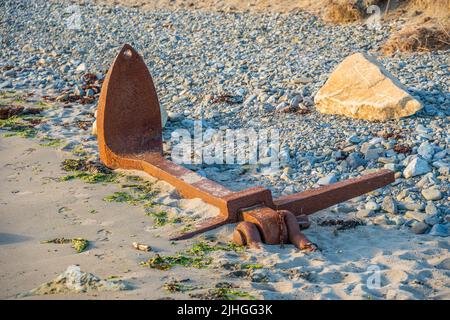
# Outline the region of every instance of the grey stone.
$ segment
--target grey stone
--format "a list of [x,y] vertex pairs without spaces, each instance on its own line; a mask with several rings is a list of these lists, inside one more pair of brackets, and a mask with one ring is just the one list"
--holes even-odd
[[397,214],[398,211],[396,202],[392,197],[388,196],[384,198],[382,203],[381,208],[385,211],[392,214]]
[[374,160],[384,156],[385,152],[386,151],[382,148],[375,148],[371,149],[368,149],[364,154],[365,161],[366,160]]
[[371,210],[366,209],[362,209],[360,210],[356,213],[356,216],[359,218],[365,218],[370,217],[374,215],[374,212]]
[[434,215],[438,213],[439,213],[439,211],[435,204],[431,202],[428,202],[425,208],[425,213],[429,215]]
[[416,130],[418,133],[427,134],[433,131],[429,128],[427,128],[421,124],[418,124],[416,128]]
[[355,144],[357,144],[361,142],[361,140],[358,136],[354,135],[350,137],[346,140],[349,142]]
[[16,75],[16,71],[14,70],[8,70],[4,72],[3,75],[5,77],[15,77]]
[[96,94],[95,93],[92,89],[88,89],[86,92],[86,96],[88,97],[92,97]]
[[450,270],[450,258],[446,258],[437,265],[436,264],[436,268],[446,270]]
[[397,169],[397,165],[394,163],[387,163],[382,166],[386,169],[390,170],[395,172]]
[[389,224],[389,221],[385,215],[381,215],[379,216],[378,216],[373,219],[373,223],[377,225],[384,225]]
[[442,199],[442,192],[439,190],[435,188],[428,188],[430,189],[426,189],[422,190],[422,194],[425,199],[430,201],[434,201]]
[[413,219],[419,221],[424,221],[426,217],[426,215],[424,213],[415,211],[407,211],[404,215],[405,218],[409,219]]
[[440,219],[439,215],[435,214],[436,215],[427,216],[424,221],[426,223],[429,225],[433,226],[437,224],[441,221],[441,217]]
[[334,183],[336,183],[338,181],[336,175],[332,174],[330,175],[328,175],[319,179],[317,183],[320,185],[328,185]]
[[398,208],[402,210],[420,211],[424,210],[425,206],[423,203],[415,202],[400,202],[402,203],[398,203]]
[[433,158],[434,152],[434,147],[427,141],[425,142],[423,142],[419,147],[417,151],[420,156],[427,160],[431,160]]
[[73,91],[75,95],[83,97],[85,95],[85,91],[80,87],[76,86],[74,89],[74,91]]
[[436,236],[445,237],[449,236],[448,224],[444,225],[445,224],[435,224],[432,228],[429,234],[433,236]]
[[419,221],[415,221],[411,226],[411,231],[415,233],[416,234],[421,234],[425,233],[428,229],[429,228],[428,224]]
[[12,88],[13,86],[12,81],[8,80],[6,81],[5,81],[1,83],[0,84],[0,89]]
[[367,163],[366,162],[362,157],[361,154],[357,152],[350,153],[346,160],[347,164],[352,168],[355,169],[359,167],[359,166],[363,166]]

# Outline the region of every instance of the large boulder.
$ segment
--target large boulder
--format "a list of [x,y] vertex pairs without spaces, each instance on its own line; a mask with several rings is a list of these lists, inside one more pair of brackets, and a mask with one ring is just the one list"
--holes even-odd
[[406,88],[385,69],[377,62],[375,58],[363,53],[357,53],[348,57],[338,65],[325,84],[318,92],[314,98],[316,106],[319,112],[327,114],[336,114],[356,118],[370,120],[385,120],[412,115],[422,108],[422,104],[417,100],[407,93]]

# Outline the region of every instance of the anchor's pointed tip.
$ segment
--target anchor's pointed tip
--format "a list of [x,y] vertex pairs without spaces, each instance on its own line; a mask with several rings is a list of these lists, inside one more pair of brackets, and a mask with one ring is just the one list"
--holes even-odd
[[130,49],[134,51],[135,51],[133,47],[129,43],[125,43],[122,48],[121,51],[127,50]]
[[123,54],[128,58],[134,55],[140,56],[139,55],[135,48],[133,46],[127,43],[125,43],[119,53],[119,55]]

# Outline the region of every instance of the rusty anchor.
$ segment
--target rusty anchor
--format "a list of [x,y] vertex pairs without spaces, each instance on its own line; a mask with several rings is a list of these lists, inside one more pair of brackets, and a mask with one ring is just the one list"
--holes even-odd
[[394,181],[394,173],[389,170],[382,170],[353,179],[343,181],[323,187],[273,199],[271,191],[262,187],[255,187],[236,192],[164,158],[162,144],[162,127],[159,101],[151,76],[143,59],[130,45],[125,44],[113,62],[104,80],[98,105],[97,127],[100,159],[107,167],[116,168],[141,170],[155,177],[171,184],[186,198],[198,198],[220,209],[220,214],[195,226],[193,231],[175,236],[170,240],[182,240],[229,223],[238,223],[233,235],[233,241],[238,244],[258,247],[259,243],[274,244],[292,243],[300,249],[315,250],[316,246],[307,239],[300,229],[309,226],[308,215],[384,186]]

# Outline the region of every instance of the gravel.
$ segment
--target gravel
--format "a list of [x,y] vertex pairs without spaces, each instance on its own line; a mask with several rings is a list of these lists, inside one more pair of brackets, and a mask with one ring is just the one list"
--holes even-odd
[[[262,185],[271,189],[275,196],[313,188],[319,182],[334,182],[333,176],[343,180],[386,167],[396,171],[397,182],[358,199],[363,203],[373,201],[389,213],[398,213],[407,217],[397,221],[410,221],[404,211],[424,212],[422,193],[431,188],[438,189],[442,196],[431,196],[437,213],[443,217],[450,213],[449,202],[450,107],[448,51],[379,56],[380,63],[407,87],[409,92],[424,103],[424,109],[411,117],[383,122],[371,122],[318,113],[314,108],[313,97],[335,66],[347,56],[358,51],[376,52],[396,27],[395,23],[383,23],[380,30],[371,30],[359,24],[341,26],[326,24],[316,17],[302,12],[286,15],[279,14],[211,13],[200,11],[159,11],[145,12],[138,9],[88,4],[80,5],[81,27],[78,31],[68,27],[66,9],[72,3],[64,2],[6,0],[0,3],[1,16],[0,91],[13,89],[66,99],[76,91],[93,102],[82,104],[75,101],[66,108],[53,108],[45,112],[46,122],[36,126],[45,135],[64,139],[72,150],[82,141],[82,147],[90,155],[97,156],[96,138],[74,126],[65,126],[65,121],[93,121],[98,93],[89,89],[83,91],[83,75],[89,72],[102,79],[111,62],[124,43],[130,43],[141,53],[152,74],[160,101],[169,112],[169,121],[164,131],[165,149],[170,157],[170,137],[173,130],[183,128],[193,132],[193,120],[201,120],[203,128],[223,129],[228,128],[279,129],[282,159],[280,171],[257,165],[221,164],[212,165],[198,164],[187,166],[233,189]],[[373,220],[371,213],[360,209],[359,216]],[[391,201],[383,203],[386,196],[399,202],[396,210]],[[383,215],[376,221],[383,222]]]

